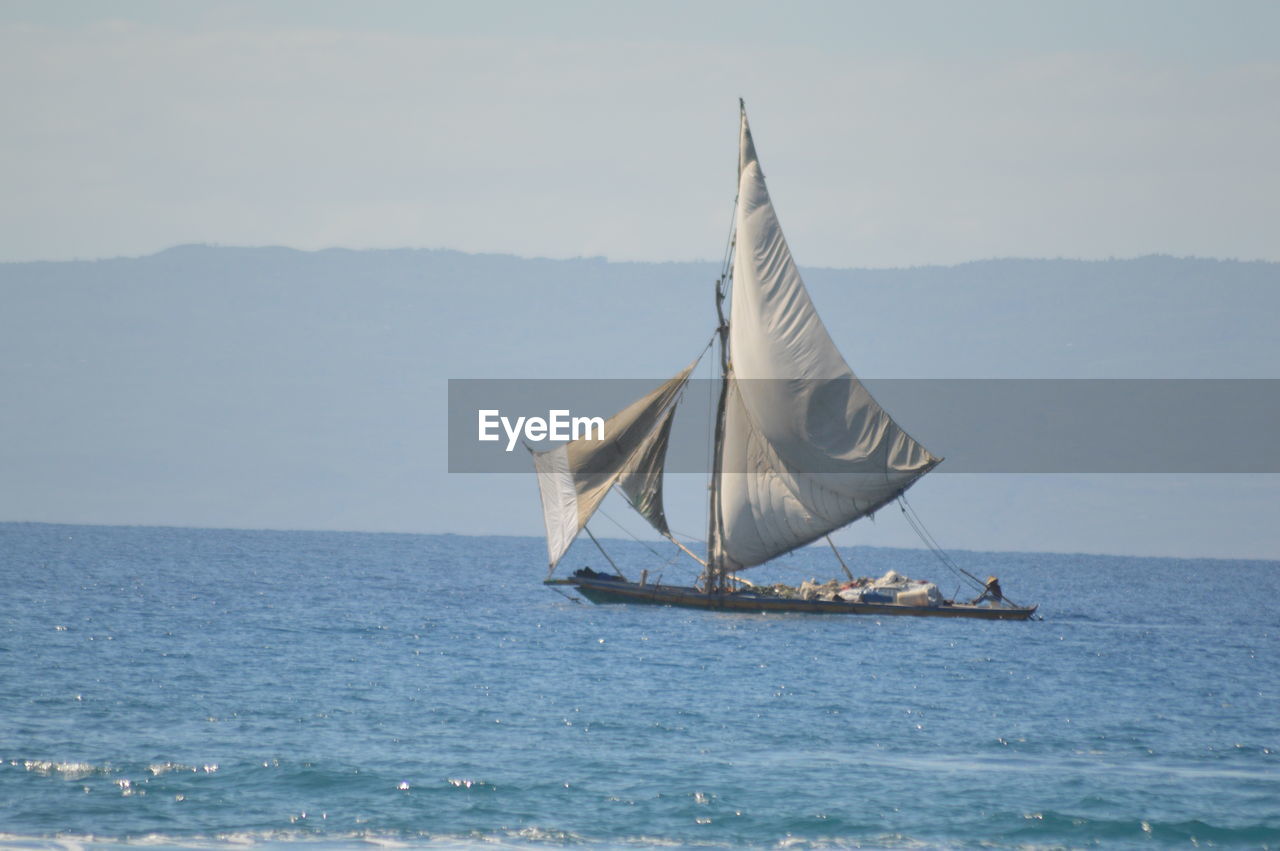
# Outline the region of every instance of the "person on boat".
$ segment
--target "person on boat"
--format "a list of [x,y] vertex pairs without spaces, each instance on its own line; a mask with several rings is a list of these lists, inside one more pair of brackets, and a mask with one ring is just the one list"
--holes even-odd
[[980,596],[971,601],[971,605],[977,605],[987,600],[991,600],[993,605],[999,605],[1003,599],[1002,591],[999,584],[998,578],[994,576],[988,576],[984,590]]

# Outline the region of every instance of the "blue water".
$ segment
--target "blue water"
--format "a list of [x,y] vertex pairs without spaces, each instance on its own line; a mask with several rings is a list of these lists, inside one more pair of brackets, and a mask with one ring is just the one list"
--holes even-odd
[[[997,573],[1011,598],[1041,604],[1043,622],[1007,623],[934,619],[732,615],[665,608],[583,605],[542,586],[543,544],[533,539],[0,524],[0,844],[27,847],[407,844],[452,847],[675,846],[740,847],[1114,847],[1199,846],[1280,847],[1280,563],[959,552],[957,559],[978,574]],[[857,573],[899,572],[938,579],[949,595],[955,580],[925,552],[856,548],[851,553]],[[782,560],[779,579],[834,576],[830,554],[813,549]],[[638,543],[611,544],[625,571],[662,564]],[[599,556],[578,544],[567,563],[601,566]]]

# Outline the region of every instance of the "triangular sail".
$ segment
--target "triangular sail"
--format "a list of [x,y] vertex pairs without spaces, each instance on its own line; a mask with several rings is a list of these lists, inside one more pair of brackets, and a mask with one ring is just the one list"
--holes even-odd
[[662,506],[661,474],[670,426],[678,396],[697,362],[604,422],[604,440],[581,438],[544,452],[533,452],[547,531],[549,565],[554,568],[615,483],[620,483],[639,512],[664,535],[668,533]]
[[667,537],[671,537],[663,505],[663,476],[665,460],[676,405],[672,404],[661,423],[648,438],[644,449],[634,464],[633,472],[623,475],[617,483],[631,505],[656,531]]
[[896,497],[940,461],[901,429],[870,395],[840,355],[812,303],[787,246],[770,199],[744,113],[741,126],[739,187],[729,337],[729,381],[721,446],[718,505],[721,533],[713,559],[726,572],[759,564],[812,541],[870,513]]

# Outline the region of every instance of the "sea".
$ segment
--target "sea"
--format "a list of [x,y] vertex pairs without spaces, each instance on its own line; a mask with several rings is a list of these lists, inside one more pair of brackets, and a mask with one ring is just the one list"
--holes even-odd
[[[1024,553],[952,553],[965,571],[998,575],[1009,598],[1041,606],[1034,622],[725,613],[659,607],[591,605],[564,588],[544,586],[545,547],[535,538],[113,527],[0,523],[0,846],[20,848],[752,848],[1280,848],[1280,563]],[[845,549],[854,573],[877,576],[888,570],[935,580],[951,597],[960,579],[928,550]],[[691,563],[655,543],[603,541],[622,571],[687,582]],[[783,582],[840,575],[830,551],[810,547],[770,567]],[[567,568],[607,566],[598,550],[580,541],[567,558]]]

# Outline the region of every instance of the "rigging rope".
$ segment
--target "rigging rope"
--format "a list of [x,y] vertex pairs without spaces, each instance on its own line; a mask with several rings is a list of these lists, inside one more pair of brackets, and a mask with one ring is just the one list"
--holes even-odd
[[912,528],[938,560],[951,570],[964,577],[977,583],[978,587],[985,587],[985,583],[983,583],[970,573],[962,568],[938,545],[936,541],[924,526],[923,522],[906,501],[904,497],[900,495],[897,500],[904,517]]
[[856,580],[842,557],[831,538],[830,535],[826,535],[825,538],[840,564],[850,583]]
[[653,554],[659,558],[664,557],[645,541],[637,536],[618,521],[608,514],[602,508],[598,508],[597,512],[609,520],[616,526],[638,543],[640,543]]
[[564,597],[571,602],[578,604],[582,603],[581,599],[571,596],[554,586],[550,586],[552,590]]
[[[907,501],[904,495],[899,495],[897,499],[904,516],[913,529],[934,555],[946,566],[954,572],[970,581],[980,590],[986,590],[986,583],[979,578],[957,564],[939,545],[924,525],[923,521]],[[1002,595],[1003,599],[1014,607],[1018,607],[1016,603],[1010,599],[1006,595]]]
[[616,564],[586,525],[582,529],[585,530],[593,542],[617,573],[620,576],[626,579],[625,575],[619,569]]
[[[661,553],[656,550],[647,542],[636,535],[630,530],[614,518],[609,515],[601,508],[596,511],[603,515],[634,540],[642,545],[658,558],[662,558]],[[660,566],[664,569],[672,564],[678,559],[682,552],[686,552],[674,538],[670,538],[671,542],[677,547],[677,551]],[[618,493],[634,510],[635,506],[619,488]]]
[[735,193],[730,220],[729,233],[726,243],[726,247],[722,259],[722,277],[727,273],[730,262],[730,255],[734,245],[734,239],[736,228],[736,215],[738,203],[738,195]]

